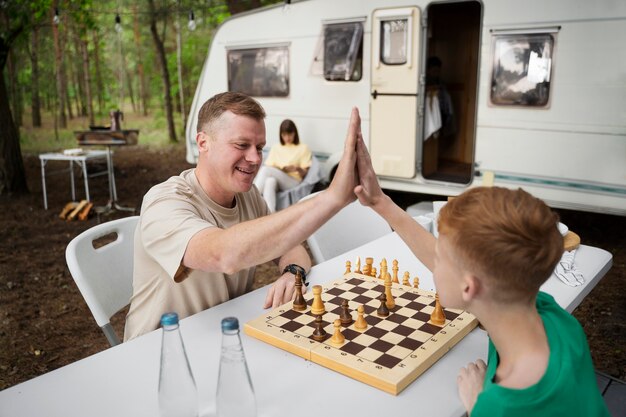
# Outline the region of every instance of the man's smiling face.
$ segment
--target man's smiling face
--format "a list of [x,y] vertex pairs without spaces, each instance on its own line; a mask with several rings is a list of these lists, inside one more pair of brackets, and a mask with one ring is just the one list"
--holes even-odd
[[231,206],[236,193],[249,191],[256,175],[262,163],[262,150],[266,143],[265,126],[264,121],[226,111],[220,117],[213,125],[212,131],[201,133],[206,136],[206,164],[201,165],[207,170],[202,175],[207,175],[209,188],[208,193],[211,198],[219,204],[227,207]]

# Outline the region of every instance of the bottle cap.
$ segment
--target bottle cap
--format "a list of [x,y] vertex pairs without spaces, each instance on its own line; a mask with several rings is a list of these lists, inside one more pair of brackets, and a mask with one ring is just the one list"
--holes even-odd
[[164,326],[174,325],[178,324],[179,321],[177,313],[173,312],[167,312],[169,313],[164,313],[161,317],[161,325]]
[[239,330],[239,323],[237,318],[235,317],[227,317],[223,319],[222,318],[221,325],[222,331],[228,331]]

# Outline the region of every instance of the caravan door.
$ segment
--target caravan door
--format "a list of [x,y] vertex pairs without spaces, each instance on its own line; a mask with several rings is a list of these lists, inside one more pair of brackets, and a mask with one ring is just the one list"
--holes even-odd
[[372,21],[372,54],[370,116],[370,150],[373,166],[377,175],[404,178],[413,178],[416,174],[416,154],[417,132],[419,59],[418,54],[420,42],[420,10],[416,7],[374,10]]

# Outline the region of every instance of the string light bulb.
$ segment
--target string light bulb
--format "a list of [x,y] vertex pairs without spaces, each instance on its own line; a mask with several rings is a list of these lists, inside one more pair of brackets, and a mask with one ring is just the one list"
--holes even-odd
[[121,18],[119,14],[116,14],[115,19],[115,31],[119,34],[122,30],[121,22]]
[[194,31],[196,29],[196,25],[195,18],[193,10],[192,9],[189,13],[188,28],[190,31]]
[[54,15],[53,20],[53,22],[55,25],[59,25],[60,21],[59,12],[58,8],[55,7]]

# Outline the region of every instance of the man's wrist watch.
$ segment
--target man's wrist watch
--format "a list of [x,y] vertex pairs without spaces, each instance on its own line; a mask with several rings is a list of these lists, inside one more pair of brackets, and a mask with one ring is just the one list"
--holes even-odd
[[289,264],[284,268],[283,273],[289,272],[295,275],[299,272],[301,276],[303,285],[309,285],[306,281],[306,273],[305,269],[300,266],[296,264]]

